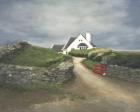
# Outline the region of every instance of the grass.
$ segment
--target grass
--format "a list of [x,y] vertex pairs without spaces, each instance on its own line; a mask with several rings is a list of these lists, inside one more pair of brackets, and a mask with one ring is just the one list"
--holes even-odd
[[87,57],[89,52],[93,50],[91,49],[86,50],[88,49],[83,50],[85,49],[81,50],[72,50],[69,54],[76,57]]
[[97,63],[104,63],[110,65],[115,65],[128,67],[133,68],[140,68],[140,52],[134,52],[130,51],[132,52],[126,51],[114,51],[110,49],[102,48],[93,48],[95,49],[91,49],[88,54],[87,59],[82,62],[88,67],[86,68],[93,69],[93,65]]
[[94,48],[92,49],[88,49],[76,50],[72,50],[69,54],[73,56],[80,57],[88,57],[90,53],[94,54],[92,53],[96,54],[94,53],[105,52],[110,51],[110,49],[102,48]]
[[38,90],[36,91],[41,90],[50,90],[61,89],[63,86],[63,84],[57,84],[43,83],[44,82],[37,84],[31,84],[17,85],[5,84],[1,84],[0,82],[0,87],[2,88],[6,88],[11,90],[22,91],[20,92],[29,91],[34,91]]
[[82,63],[88,68],[88,69],[93,70],[93,68],[94,64],[98,64],[99,62],[98,61],[94,61],[89,59],[85,59],[85,61],[84,59]]
[[64,55],[60,54],[59,54],[51,49],[38,47],[30,45],[23,45],[22,47],[14,50],[10,52],[5,54],[0,60],[1,63],[11,64],[25,66],[32,66],[45,67],[55,64],[59,63],[65,60],[67,58]]
[[104,63],[110,65],[115,65],[128,67],[133,68],[140,68],[140,52],[134,52],[130,51],[132,52],[126,51],[114,51],[110,49],[104,48],[92,48],[94,49],[84,50],[72,50],[69,54],[73,56],[80,57],[84,57],[88,58],[83,62],[90,70],[93,66],[93,64],[98,62],[99,63]]
[[105,60],[107,64],[114,65],[124,66],[134,68],[140,68],[140,53],[130,52],[118,52],[114,51],[108,55],[105,56]]

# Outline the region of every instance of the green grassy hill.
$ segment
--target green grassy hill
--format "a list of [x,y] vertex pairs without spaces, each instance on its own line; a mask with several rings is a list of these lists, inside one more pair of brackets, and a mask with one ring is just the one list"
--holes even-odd
[[26,43],[21,43],[17,46],[21,46],[20,47],[13,50],[12,50],[4,55],[0,59],[0,63],[12,64],[16,65],[27,66],[32,66],[45,67],[50,66],[50,65],[59,63],[65,60],[65,57],[61,54],[59,54],[52,50],[47,48],[43,48],[35,46],[30,45]]

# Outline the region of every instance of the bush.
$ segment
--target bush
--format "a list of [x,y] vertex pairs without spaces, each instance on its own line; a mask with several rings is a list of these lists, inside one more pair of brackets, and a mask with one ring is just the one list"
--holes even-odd
[[94,59],[96,57],[97,53],[94,51],[92,51],[88,53],[88,58],[90,59]]
[[110,49],[100,48],[92,48],[94,49],[90,49],[76,50],[72,50],[69,54],[73,56],[80,57],[84,57],[93,58],[95,56],[100,52],[111,51]]
[[140,53],[132,52],[119,52],[110,50],[110,49],[97,48],[88,53],[88,59],[92,60],[93,61],[97,61],[103,63],[110,64],[108,65],[113,65],[124,66],[134,68],[140,68]]
[[94,50],[88,53],[88,59],[99,61],[102,61],[102,58],[107,55],[111,53],[113,51],[109,49],[94,49]]
[[136,54],[138,55],[130,53],[117,52],[115,52],[110,55],[106,56],[106,62],[111,65],[116,65],[129,67],[134,68],[140,68],[140,55]]
[[92,51],[90,50],[92,49],[88,50],[84,49],[86,50],[72,50],[69,54],[76,57],[87,57],[89,52]]
[[96,61],[93,61],[89,59],[85,59],[85,61],[84,59],[82,63],[87,67],[87,68],[92,70],[95,63],[96,64],[100,62]]

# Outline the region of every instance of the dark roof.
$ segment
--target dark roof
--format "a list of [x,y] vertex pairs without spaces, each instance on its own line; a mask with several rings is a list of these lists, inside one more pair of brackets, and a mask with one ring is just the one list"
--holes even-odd
[[64,45],[53,45],[52,49],[57,52],[61,52]]
[[88,46],[84,43],[81,43],[77,46]]
[[75,37],[71,37],[65,46],[64,49],[67,49],[72,42],[77,38]]

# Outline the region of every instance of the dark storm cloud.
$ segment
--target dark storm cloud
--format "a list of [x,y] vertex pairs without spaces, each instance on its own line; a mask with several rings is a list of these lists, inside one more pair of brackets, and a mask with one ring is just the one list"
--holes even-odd
[[31,43],[43,46],[49,46],[55,43],[65,43],[69,36],[76,36],[80,33],[85,33],[83,32],[90,31],[94,35],[93,39],[98,46],[106,47],[110,47],[120,49],[140,49],[140,45],[138,43],[140,40],[140,22],[138,18],[140,18],[138,10],[140,9],[140,6],[138,0],[58,0],[4,0],[0,0],[0,39],[1,43],[6,41],[13,40],[23,40],[30,41]]

